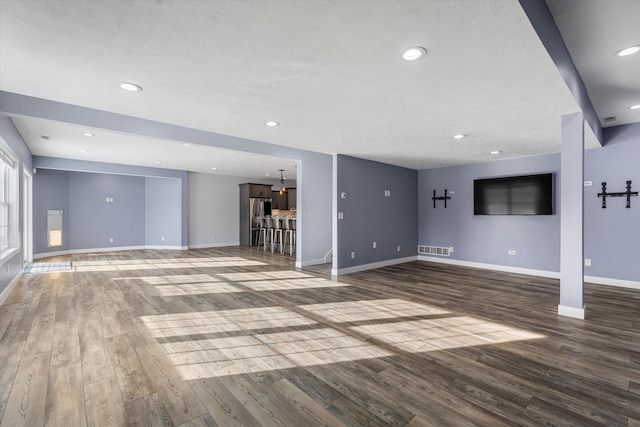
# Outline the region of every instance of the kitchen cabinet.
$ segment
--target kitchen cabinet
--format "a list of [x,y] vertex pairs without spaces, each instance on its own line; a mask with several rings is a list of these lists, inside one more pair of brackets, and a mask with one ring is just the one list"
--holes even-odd
[[281,195],[279,191],[273,191],[271,196],[272,200],[272,207],[273,209],[282,210],[288,210],[288,190],[282,194]]

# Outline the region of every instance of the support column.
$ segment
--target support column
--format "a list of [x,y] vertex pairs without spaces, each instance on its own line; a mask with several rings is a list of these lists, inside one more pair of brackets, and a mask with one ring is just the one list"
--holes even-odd
[[562,115],[561,146],[561,246],[560,284],[560,301],[557,314],[576,318],[584,319],[585,309],[583,300],[584,276],[584,156],[584,121],[582,112]]

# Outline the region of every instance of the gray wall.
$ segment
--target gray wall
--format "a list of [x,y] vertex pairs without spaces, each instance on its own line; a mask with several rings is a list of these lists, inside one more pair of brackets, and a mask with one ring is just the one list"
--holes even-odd
[[[74,250],[153,246],[182,247],[182,181],[176,178],[162,178],[46,169],[39,167],[34,177],[34,254],[43,254],[62,251]],[[47,248],[47,213],[49,209],[63,209],[63,247]],[[106,198],[114,198],[112,203],[106,202]]]
[[631,197],[631,209],[625,209],[626,198],[607,198],[607,209],[601,209],[601,199],[597,198],[597,193],[601,192],[601,182],[607,181],[607,192],[619,192],[626,191],[626,180],[632,180],[632,191],[640,191],[640,124],[605,128],[606,147],[598,149],[585,150],[585,180],[594,182],[592,187],[585,187],[585,257],[592,259],[592,265],[585,268],[585,275],[626,280],[640,281],[640,197]]
[[189,247],[196,248],[206,247],[239,245],[239,184],[253,181],[247,178],[212,175],[214,174],[189,173]]
[[180,202],[182,195],[182,188],[181,181],[177,179],[165,178],[151,178],[147,177],[145,180],[145,243],[147,246],[182,247],[181,231],[182,227],[182,211]]
[[[449,259],[554,272],[560,271],[560,198],[555,197],[555,214],[551,216],[473,216],[473,179],[486,177],[554,172],[556,179],[555,190],[558,197],[560,189],[560,154],[548,155],[446,168],[418,171],[419,203],[418,244],[454,247],[454,252]],[[597,196],[602,181],[607,181],[608,191],[624,191],[626,179],[634,182],[632,190],[640,190],[640,124],[605,129],[606,147],[585,151],[585,181],[593,181],[593,186],[584,187],[585,207],[584,213],[585,237],[585,257],[592,259],[592,267],[585,267],[584,275],[623,280],[640,281],[640,198],[631,198],[631,209],[625,209],[623,198],[607,199],[607,209],[601,209],[601,200]],[[445,210],[441,201],[434,210],[431,198],[435,188],[440,196],[445,188],[455,192]],[[517,256],[508,255],[508,250],[517,250]]]
[[[450,259],[533,269],[559,271],[560,251],[560,199],[556,197],[555,214],[550,216],[473,216],[473,180],[478,178],[551,172],[556,172],[555,195],[559,194],[559,180],[560,158],[559,154],[550,155],[420,171],[418,184],[419,198],[419,231],[418,244],[449,247],[453,247],[454,251]],[[445,209],[442,201],[437,202],[434,210],[432,198],[434,188],[439,196],[443,195],[445,189],[453,193]],[[508,255],[508,250],[517,250],[515,256]]]
[[[144,244],[145,194],[145,183],[144,178],[127,176],[73,172],[69,172],[69,250],[115,247],[139,246]],[[111,197],[114,201],[110,203],[106,203],[106,197]],[[108,242],[111,237],[114,242]]]
[[[33,253],[37,254],[54,251],[64,251],[69,249],[69,173],[65,171],[48,170],[40,169],[33,177]],[[47,248],[47,210],[63,210],[62,246],[54,248]]]
[[[29,170],[32,168],[32,157],[30,152],[14,125],[8,117],[0,115],[0,134],[7,143],[19,158],[18,172],[19,182],[19,219],[23,218],[23,186],[22,173],[23,167]],[[1,296],[11,283],[22,270],[23,266],[23,250],[22,246],[23,224],[22,219],[19,222],[19,230],[20,234],[19,239],[19,251],[2,265],[0,269],[0,294]]]
[[[337,245],[334,244],[334,269],[340,269],[403,258],[415,255],[417,242],[417,171],[347,156],[338,155],[336,159],[337,195],[337,212],[344,213],[344,219],[337,219]],[[385,190],[390,190],[391,197],[385,197]],[[352,260],[350,252],[356,252],[356,258]],[[343,191],[348,195],[345,199],[340,198]],[[377,248],[373,248],[374,240],[377,244]]]

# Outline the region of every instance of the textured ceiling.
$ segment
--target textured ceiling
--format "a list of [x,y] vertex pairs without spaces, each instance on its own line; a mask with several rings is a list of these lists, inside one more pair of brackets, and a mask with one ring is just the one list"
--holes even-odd
[[[640,104],[640,53],[624,57],[617,56],[616,52],[633,45],[640,45],[640,0],[547,0],[547,4],[559,29],[566,46],[585,84],[588,93],[603,127],[607,127],[640,122],[640,110],[631,110],[630,106]],[[604,118],[613,116],[616,120],[604,122]]]
[[[560,116],[579,109],[516,0],[475,1],[267,1],[72,1],[2,0],[0,7],[0,88],[5,91],[271,143],[327,153],[340,153],[417,169],[455,165],[559,151]],[[110,148],[94,148],[82,154],[77,146],[87,143],[75,128],[66,130],[45,121],[21,118],[15,121],[34,154],[111,162],[108,152],[117,146],[116,162],[148,166],[164,155],[161,167],[203,171],[217,165],[196,163],[200,154],[172,142],[135,138],[135,145],[104,141]],[[232,176],[236,164],[257,165],[262,161],[240,153],[225,153],[229,167],[220,167]],[[415,45],[425,46],[428,53],[424,59],[411,63],[400,60],[402,49]],[[39,136],[54,128],[67,138],[44,145]],[[133,81],[145,89],[140,93],[128,93],[117,87],[121,81]],[[282,123],[273,129],[263,125],[267,119]],[[599,146],[589,131],[586,146]],[[451,139],[458,132],[469,136],[461,140]],[[497,157],[487,154],[494,149],[503,151]],[[111,137],[124,141],[124,134]],[[289,170],[291,161],[281,166]]]

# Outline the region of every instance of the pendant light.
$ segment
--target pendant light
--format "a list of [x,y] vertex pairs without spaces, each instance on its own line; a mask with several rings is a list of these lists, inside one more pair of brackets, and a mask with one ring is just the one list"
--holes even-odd
[[279,169],[281,176],[280,185],[281,183],[280,195],[282,195],[285,191],[286,193],[285,183],[285,179],[283,176],[284,169]]

